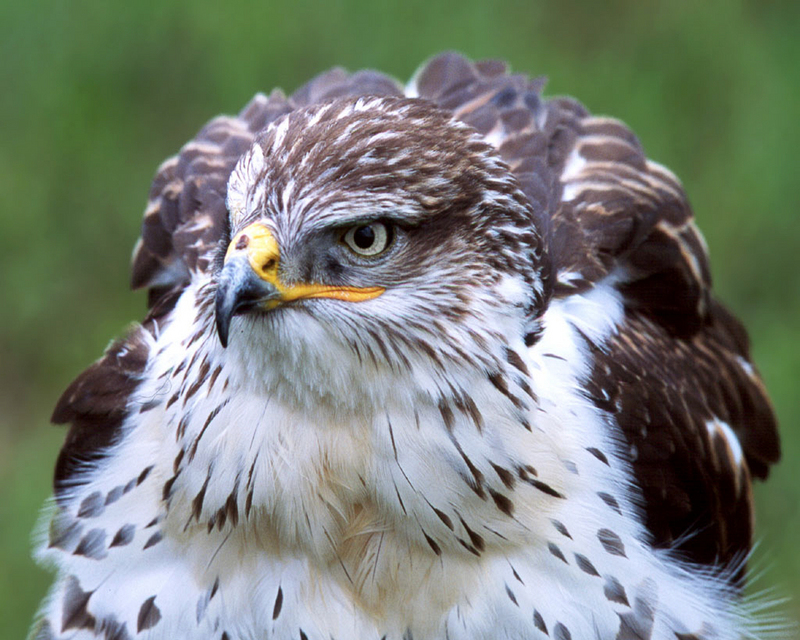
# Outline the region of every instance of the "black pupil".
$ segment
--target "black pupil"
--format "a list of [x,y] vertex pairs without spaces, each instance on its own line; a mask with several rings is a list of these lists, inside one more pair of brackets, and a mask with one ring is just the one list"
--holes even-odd
[[371,248],[375,241],[375,233],[371,225],[360,226],[354,233],[353,240],[357,247],[361,249],[367,249]]

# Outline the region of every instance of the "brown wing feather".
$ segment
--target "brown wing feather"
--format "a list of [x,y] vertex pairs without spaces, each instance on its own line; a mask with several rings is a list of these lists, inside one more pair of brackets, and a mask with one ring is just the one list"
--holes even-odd
[[[701,329],[686,338],[677,338],[662,323],[635,310],[630,312],[619,332],[603,350],[594,347],[594,368],[586,390],[595,403],[615,417],[627,440],[627,451],[644,498],[645,521],[658,547],[676,548],[693,561],[705,563],[728,563],[751,547],[752,515],[751,476],[765,477],[769,466],[780,456],[773,410],[757,375],[746,362],[748,356],[741,325],[716,302],[712,302]],[[737,451],[720,423],[727,424],[738,440],[741,454]]]
[[[627,442],[627,453],[643,495],[646,523],[657,546],[675,548],[697,563],[727,562],[750,547],[752,528],[751,476],[765,477],[769,466],[780,457],[774,413],[758,376],[751,366],[745,329],[710,295],[710,274],[706,250],[681,184],[669,171],[647,159],[636,136],[620,121],[590,115],[582,105],[568,98],[541,99],[542,80],[506,74],[505,64],[495,62],[472,63],[457,54],[448,53],[433,59],[416,77],[417,92],[478,129],[495,145],[535,207],[536,221],[548,240],[548,249],[555,273],[551,292],[558,298],[580,293],[612,274],[625,302],[627,319],[607,349],[594,348],[596,366],[588,383],[588,394],[617,421]],[[726,423],[737,437],[743,454],[739,463],[723,429],[706,426],[715,419]]]
[[619,277],[628,305],[658,316],[677,332],[693,331],[706,313],[710,274],[703,240],[693,223],[692,213],[680,184],[669,171],[647,160],[637,138],[624,124],[612,119],[591,116],[583,106],[569,98],[542,99],[544,80],[506,74],[502,62],[471,63],[457,54],[447,53],[433,59],[417,76],[416,85],[419,95],[453,111],[456,116],[477,129],[496,146],[534,206],[539,226],[548,237],[550,254],[556,270],[555,296],[565,296],[584,290],[614,271]]
[[54,476],[54,489],[57,498],[61,498],[66,490],[76,485],[82,468],[97,462],[103,457],[103,452],[117,441],[123,421],[127,415],[129,399],[137,387],[144,372],[149,352],[148,340],[144,328],[139,327],[124,339],[119,340],[111,345],[104,356],[79,375],[63,393],[54,410],[51,420],[54,424],[72,423],[57,460]]

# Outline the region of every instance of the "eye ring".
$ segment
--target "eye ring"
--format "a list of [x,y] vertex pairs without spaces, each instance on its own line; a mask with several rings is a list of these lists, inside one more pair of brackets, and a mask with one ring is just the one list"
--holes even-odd
[[374,257],[379,255],[385,251],[390,245],[393,239],[393,230],[390,226],[380,222],[368,222],[361,224],[355,225],[347,229],[342,236],[342,241],[354,254],[364,257]]

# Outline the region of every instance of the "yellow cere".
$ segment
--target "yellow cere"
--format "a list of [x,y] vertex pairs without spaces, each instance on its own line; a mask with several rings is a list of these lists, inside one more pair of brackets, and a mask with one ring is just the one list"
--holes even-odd
[[286,286],[280,282],[278,271],[280,256],[280,247],[270,231],[264,224],[253,223],[238,233],[232,240],[227,250],[225,258],[226,264],[235,254],[246,253],[250,266],[259,277],[273,285],[281,295],[280,299],[267,302],[267,308],[273,308],[281,303],[300,299],[317,298],[328,298],[351,302],[359,302],[379,297],[386,289],[382,287],[359,287],[306,283],[302,283]]

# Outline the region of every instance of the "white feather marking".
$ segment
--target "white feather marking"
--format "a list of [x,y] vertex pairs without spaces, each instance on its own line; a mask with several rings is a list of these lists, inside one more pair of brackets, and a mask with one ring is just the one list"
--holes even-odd
[[752,364],[744,358],[740,356],[736,356],[736,361],[737,363],[749,378],[754,379],[757,377],[755,370]]
[[484,136],[483,141],[498,149],[502,145],[505,140],[505,132],[502,124],[498,123],[493,129]]
[[743,453],[739,439],[728,423],[725,422],[718,418],[715,418],[706,422],[706,427],[712,439],[716,437],[721,437],[727,444],[733,456],[737,466],[741,466],[743,461]]
[[582,156],[580,154],[578,147],[572,149],[568,157],[561,175],[561,181],[566,183],[580,176],[583,169],[587,164],[587,160]]
[[618,280],[618,276],[608,276],[585,294],[569,296],[562,303],[563,312],[572,324],[590,338],[595,344],[601,345],[614,333],[624,317],[624,309],[621,296],[615,285]]
[[331,103],[320,107],[317,110],[309,119],[306,125],[306,128],[309,129],[317,125],[324,115],[328,113],[332,107]]
[[260,178],[264,171],[266,162],[263,148],[256,142],[238,161],[228,181],[226,204],[231,216],[234,226],[240,222],[243,217],[254,211],[263,204],[265,192],[265,186]]
[[412,98],[418,98],[419,94],[417,84],[417,79],[418,71],[404,87],[404,93],[405,97]]
[[281,148],[286,134],[288,130],[289,124],[289,118],[283,118],[275,127],[275,132],[273,141],[272,146],[273,152]]
[[215,156],[220,153],[220,149],[219,145],[209,143],[195,140],[188,143],[182,148],[182,152],[190,151],[208,155]]

